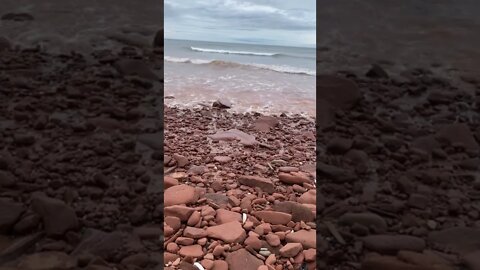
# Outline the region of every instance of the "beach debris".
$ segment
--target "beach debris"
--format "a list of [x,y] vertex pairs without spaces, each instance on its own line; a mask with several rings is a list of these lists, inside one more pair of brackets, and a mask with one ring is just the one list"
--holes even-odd
[[199,270],[205,270],[205,269],[200,263],[196,262],[192,265],[196,266]]

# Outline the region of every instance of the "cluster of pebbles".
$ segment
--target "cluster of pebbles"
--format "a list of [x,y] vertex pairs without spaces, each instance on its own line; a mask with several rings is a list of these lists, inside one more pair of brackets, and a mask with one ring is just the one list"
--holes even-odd
[[461,81],[447,81],[424,69],[408,70],[397,76],[391,76],[379,66],[374,66],[367,74],[343,72],[333,75],[318,76],[317,87],[318,110],[317,117],[317,184],[317,229],[317,269],[374,270],[429,270],[480,269],[480,146],[480,81],[465,77],[461,82],[466,87],[457,87]]
[[167,269],[244,270],[316,269],[316,248],[315,125],[314,120],[296,116],[263,116],[255,113],[239,114],[230,113],[216,103],[217,107],[196,109],[165,108],[165,126],[164,231],[164,261]]
[[[132,47],[98,51],[85,55],[76,53],[53,55],[35,48],[20,48],[12,44],[5,38],[0,38],[0,270],[85,269],[93,270],[122,269],[163,269],[162,228],[163,213],[162,166],[163,152],[163,118],[162,76],[163,48],[144,50]],[[162,45],[157,37],[156,46]]]

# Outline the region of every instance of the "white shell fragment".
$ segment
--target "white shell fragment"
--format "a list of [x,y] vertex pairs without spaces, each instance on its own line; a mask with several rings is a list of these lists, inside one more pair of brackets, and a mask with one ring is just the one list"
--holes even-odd
[[205,270],[205,269],[200,263],[196,262],[195,261],[194,266],[195,266],[200,270]]
[[247,216],[244,212],[242,215],[242,223],[244,224],[245,223],[247,219]]

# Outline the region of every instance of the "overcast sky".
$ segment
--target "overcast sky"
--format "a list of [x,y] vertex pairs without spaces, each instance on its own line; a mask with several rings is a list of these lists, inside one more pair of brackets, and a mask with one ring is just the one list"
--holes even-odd
[[315,46],[316,38],[316,0],[310,0],[180,0],[164,0],[165,39],[179,39],[247,43],[295,46]]

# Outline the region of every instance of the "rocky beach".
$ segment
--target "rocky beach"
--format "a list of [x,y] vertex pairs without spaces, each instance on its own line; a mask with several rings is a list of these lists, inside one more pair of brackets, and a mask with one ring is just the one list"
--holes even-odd
[[480,81],[464,78],[463,83],[470,84],[469,88],[457,88],[454,81],[449,81],[426,69],[411,69],[399,74],[390,74],[380,66],[375,66],[363,73],[342,72],[332,75],[317,76],[317,124],[317,185],[317,230],[318,234],[317,245],[317,269],[332,269],[397,270],[401,269],[426,270],[479,269],[480,225],[479,221],[480,193],[479,157],[480,125],[479,105],[480,97]]
[[121,46],[107,50],[94,50],[89,54],[70,53],[56,54],[34,47],[19,46],[7,38],[1,38],[0,53],[0,269],[7,269],[162,269],[163,263],[162,241],[163,199],[162,181],[163,99],[162,92],[163,70],[163,33],[159,31],[153,48],[148,49],[128,46]]
[[381,1],[375,0],[357,1],[340,0],[324,3],[317,11],[317,75],[317,152],[317,212],[317,248],[318,256],[317,269],[407,270],[479,270],[480,226],[479,220],[480,202],[480,158],[479,154],[480,132],[480,89],[478,52],[479,40],[475,34],[480,28],[478,17],[478,3],[474,1],[453,2],[449,1]]
[[200,263],[204,269],[223,270],[257,269],[261,270],[276,269],[316,269],[316,231],[315,214],[316,210],[315,165],[315,120],[296,116],[266,116],[255,113],[237,114],[229,112],[224,108],[181,109],[165,107],[165,192],[164,197],[165,209],[165,254],[166,269],[197,269],[192,263]]

